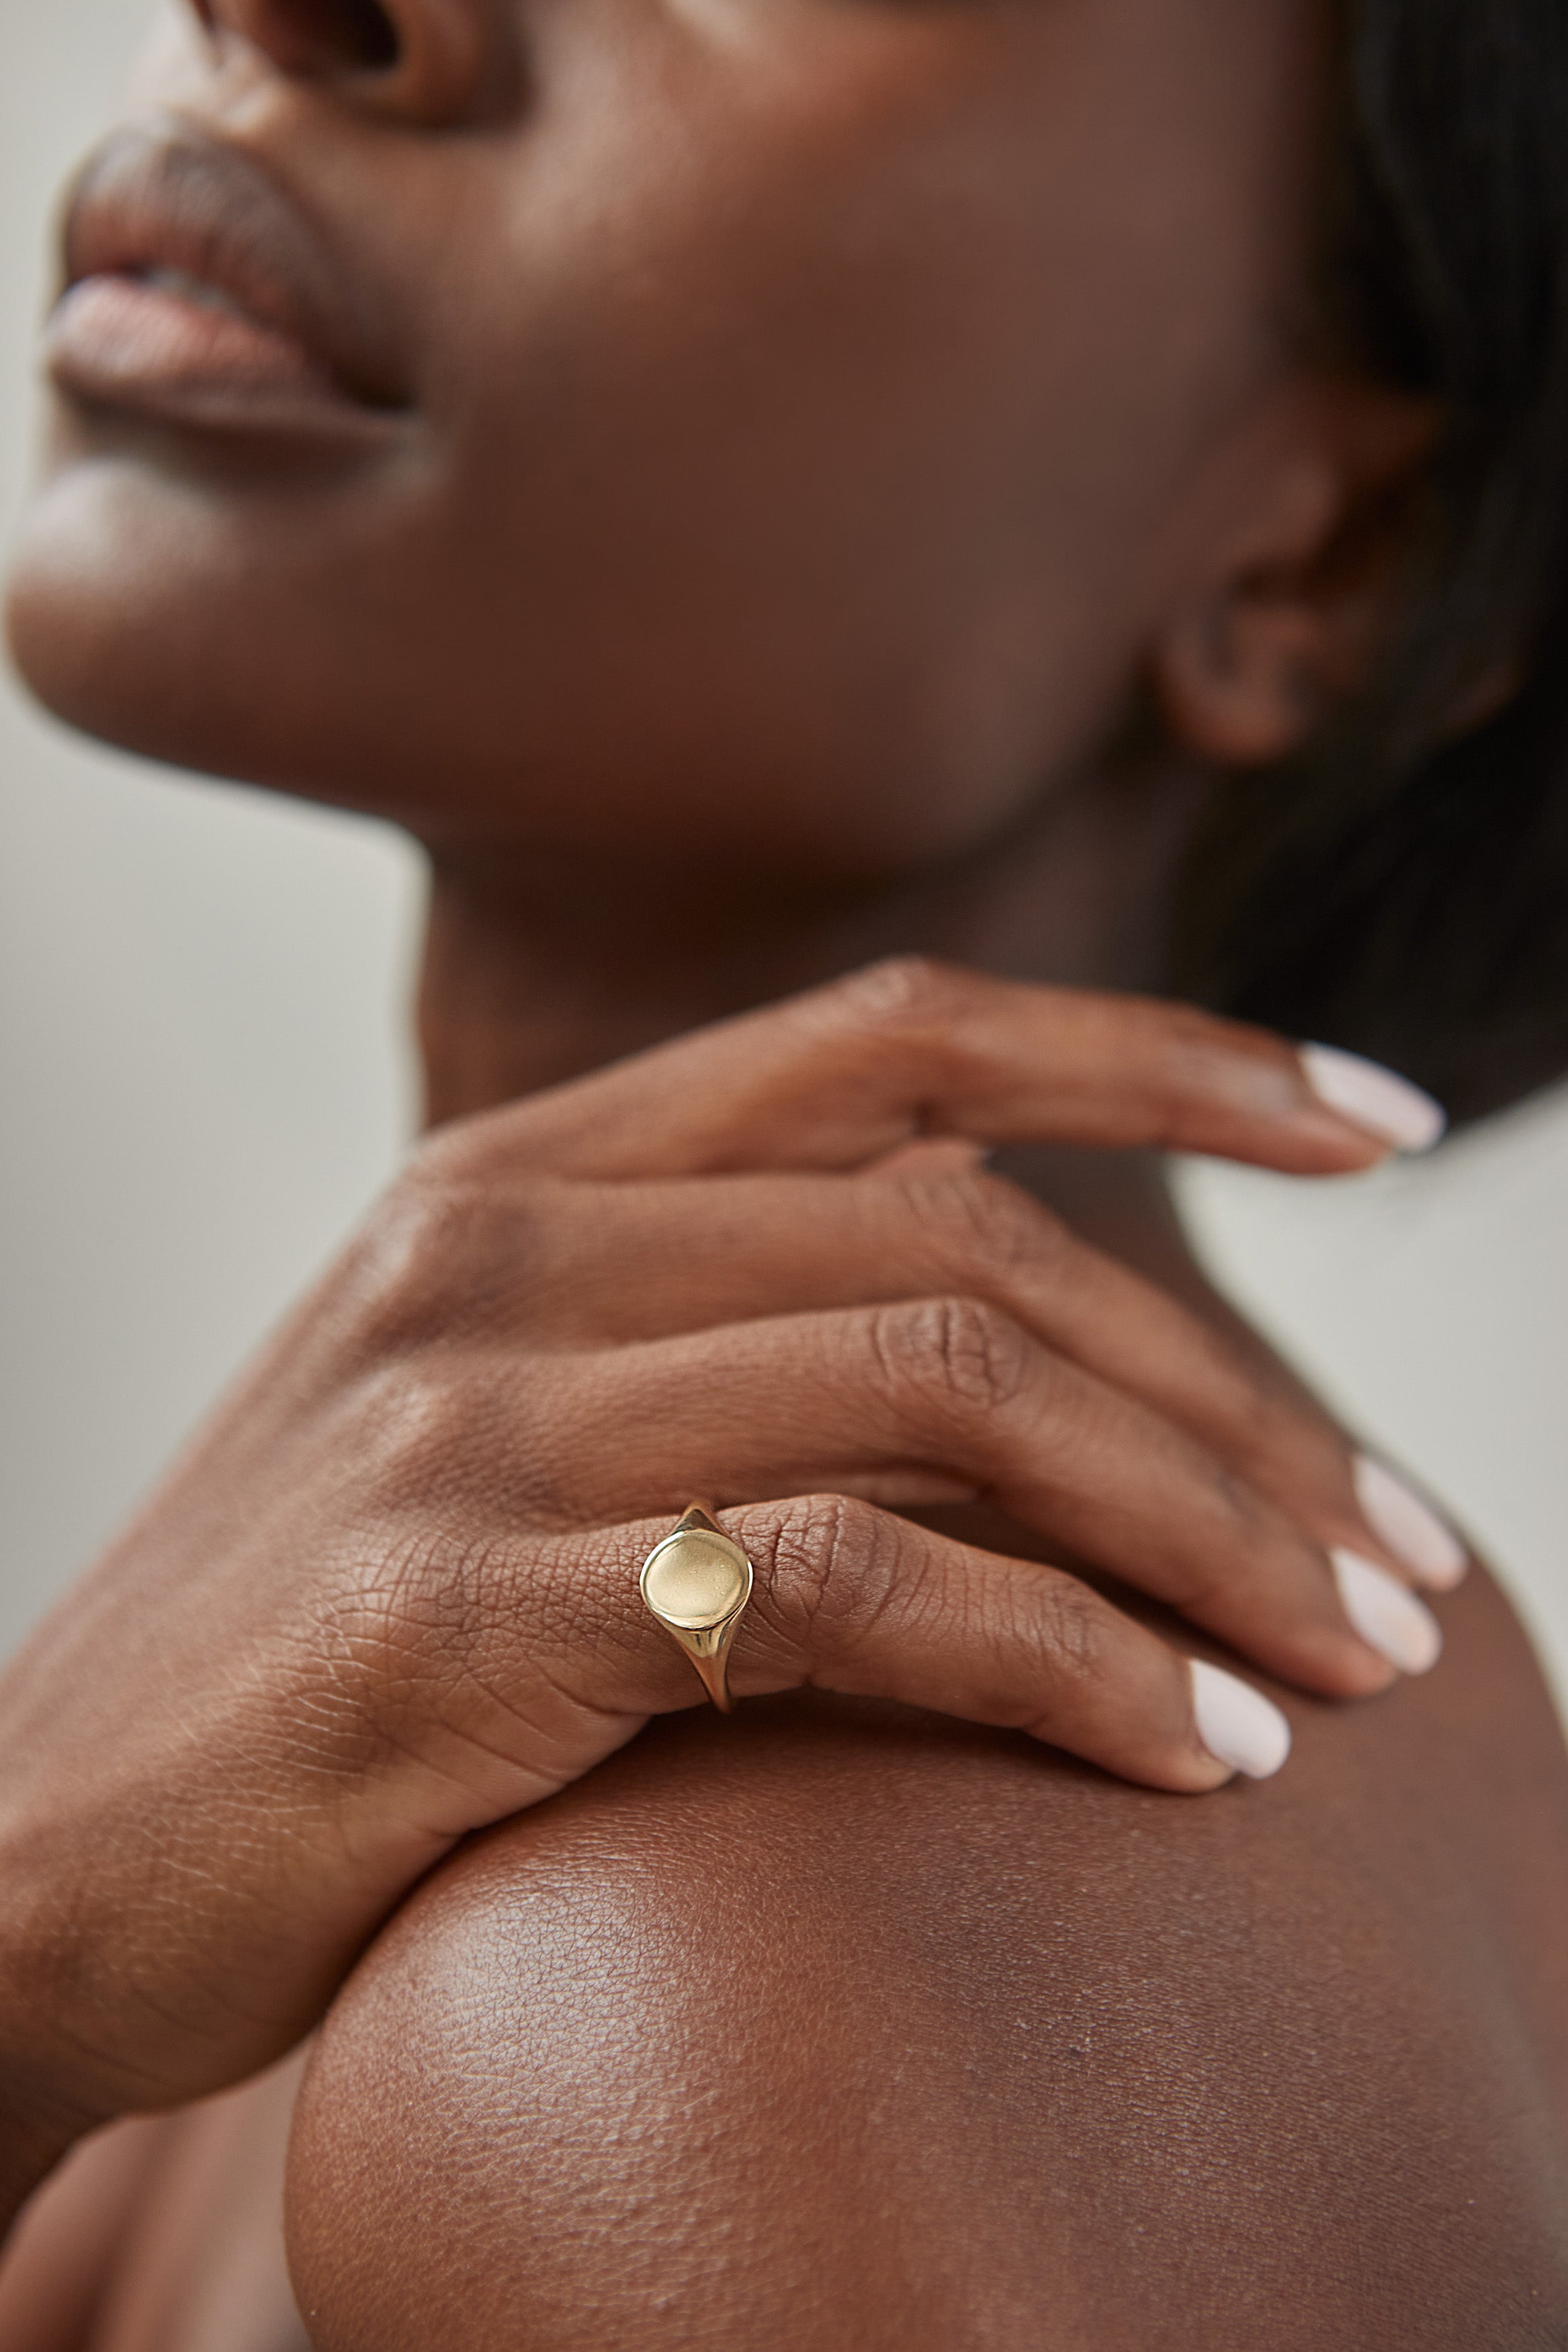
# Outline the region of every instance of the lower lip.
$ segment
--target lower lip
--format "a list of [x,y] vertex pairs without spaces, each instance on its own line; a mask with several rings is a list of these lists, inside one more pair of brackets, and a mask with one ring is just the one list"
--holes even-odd
[[210,426],[256,426],[373,418],[378,413],[342,392],[301,343],[279,329],[182,296],[129,275],[108,274],[86,278],[68,290],[50,319],[46,347],[51,380],[62,390],[102,407],[126,408]]

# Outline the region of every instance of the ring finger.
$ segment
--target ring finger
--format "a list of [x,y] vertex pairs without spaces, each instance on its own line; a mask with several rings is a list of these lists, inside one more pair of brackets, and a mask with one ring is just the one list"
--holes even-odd
[[[899,1477],[941,1475],[989,1498],[1048,1539],[1110,1570],[1282,1677],[1328,1696],[1361,1696],[1387,1686],[1393,1666],[1418,1672],[1434,1663],[1441,1640],[1430,1613],[1387,1574],[1346,1550],[1331,1558],[1262,1496],[1170,1422],[1055,1353],[988,1302],[957,1297],[772,1319],[552,1362],[548,1400],[531,1380],[517,1420],[534,1422],[528,1456],[583,1464],[583,1490],[556,1477],[546,1498],[530,1473],[527,1492],[548,1523],[572,1525],[680,1507],[695,1492],[725,1506],[823,1486],[893,1499]],[[551,1430],[593,1425],[612,1437],[602,1447],[557,1443]],[[490,1412],[504,1411],[507,1370],[497,1364],[488,1389]]]
[[1051,1349],[1185,1431],[1324,1546],[1345,1546],[1405,1577],[1443,1587],[1459,1580],[1464,1550],[1430,1515],[1422,1558],[1387,1541],[1363,1505],[1370,1468],[1324,1412],[1260,1351],[1250,1354],[1154,1284],[1083,1242],[1016,1184],[973,1168],[938,1174],[748,1176],[611,1187],[544,1181],[517,1195],[517,1234],[509,1253],[503,1206],[495,1242],[501,1255],[527,1255],[527,1287],[497,1284],[491,1292],[504,1325],[510,1297],[525,1301],[529,1341],[573,1348],[634,1343],[761,1318],[953,1295],[991,1302]]

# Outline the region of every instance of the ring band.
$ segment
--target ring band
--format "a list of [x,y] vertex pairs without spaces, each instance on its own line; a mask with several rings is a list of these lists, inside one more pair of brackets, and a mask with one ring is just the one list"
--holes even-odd
[[727,1656],[753,1587],[753,1568],[744,1550],[717,1526],[711,1509],[695,1501],[646,1558],[641,1572],[641,1593],[646,1608],[686,1654],[720,1713],[734,1711],[727,1684]]

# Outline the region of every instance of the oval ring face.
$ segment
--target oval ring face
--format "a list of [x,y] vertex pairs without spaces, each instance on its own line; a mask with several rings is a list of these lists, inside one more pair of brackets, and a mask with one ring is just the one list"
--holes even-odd
[[642,1574],[643,1597],[651,1610],[665,1622],[694,1633],[719,1627],[744,1606],[752,1588],[752,1567],[740,1547],[718,1531],[685,1529],[668,1538],[648,1558]]

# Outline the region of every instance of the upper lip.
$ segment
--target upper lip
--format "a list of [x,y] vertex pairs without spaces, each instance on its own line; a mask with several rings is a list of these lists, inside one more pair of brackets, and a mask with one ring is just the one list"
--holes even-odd
[[66,289],[96,274],[174,271],[209,287],[258,323],[298,341],[340,393],[377,407],[402,406],[406,396],[359,288],[350,283],[337,257],[265,168],[237,149],[178,122],[119,130],[91,155],[71,191],[63,233]]

